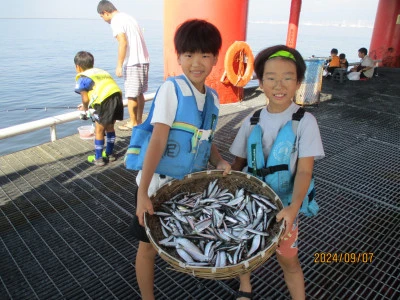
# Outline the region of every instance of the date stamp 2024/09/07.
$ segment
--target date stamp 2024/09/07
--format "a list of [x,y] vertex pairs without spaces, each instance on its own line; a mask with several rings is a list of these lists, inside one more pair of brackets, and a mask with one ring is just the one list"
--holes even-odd
[[374,257],[374,253],[372,252],[317,252],[315,253],[314,254],[314,263],[328,263],[326,264],[335,263],[370,263],[372,262]]

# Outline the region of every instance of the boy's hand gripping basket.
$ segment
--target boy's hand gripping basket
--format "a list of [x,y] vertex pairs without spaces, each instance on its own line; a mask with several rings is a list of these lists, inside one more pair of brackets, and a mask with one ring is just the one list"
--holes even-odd
[[[151,243],[155,248],[162,259],[172,266],[175,270],[198,277],[213,279],[228,279],[252,271],[262,265],[273,254],[284,231],[283,221],[276,223],[275,215],[283,208],[281,200],[266,183],[248,174],[234,171],[226,176],[222,176],[223,172],[218,170],[191,173],[181,180],[173,180],[166,184],[151,196],[155,213],[154,215],[145,214],[145,229]],[[186,200],[191,199],[191,204]]]

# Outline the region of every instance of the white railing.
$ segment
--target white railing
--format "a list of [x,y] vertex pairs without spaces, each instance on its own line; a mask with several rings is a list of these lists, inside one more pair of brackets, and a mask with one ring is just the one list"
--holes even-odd
[[[73,121],[79,120],[81,112],[77,110],[72,112],[63,114],[34,121],[20,124],[1,129],[0,130],[0,140],[23,134],[50,127],[50,137],[52,142],[57,140],[57,133],[56,126]],[[154,99],[155,93],[144,94],[145,98],[145,101],[150,101]],[[123,102],[126,107],[128,102],[128,101],[126,98]],[[254,73],[252,80],[256,80],[256,76]]]
[[[77,110],[72,112],[47,118],[25,123],[12,126],[6,128],[0,129],[0,140],[30,132],[45,128],[50,127],[50,131],[51,141],[55,141],[57,138],[56,126],[62,124],[73,121],[79,120],[81,112]],[[145,94],[145,101],[150,101],[154,99],[155,93]],[[124,106],[127,106],[128,100],[124,100]]]

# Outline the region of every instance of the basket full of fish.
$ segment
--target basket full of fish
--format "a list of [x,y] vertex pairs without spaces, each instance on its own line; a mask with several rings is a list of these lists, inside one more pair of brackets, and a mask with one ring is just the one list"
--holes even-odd
[[253,270],[260,266],[273,254],[284,231],[283,221],[277,222],[275,216],[283,207],[282,202],[273,190],[264,182],[255,177],[245,173],[233,171],[229,175],[223,176],[223,171],[213,170],[189,174],[183,180],[172,180],[160,188],[151,198],[153,202],[154,215],[145,214],[145,228],[150,241],[158,252],[161,258],[178,271],[190,274],[197,277],[215,279],[228,279]]

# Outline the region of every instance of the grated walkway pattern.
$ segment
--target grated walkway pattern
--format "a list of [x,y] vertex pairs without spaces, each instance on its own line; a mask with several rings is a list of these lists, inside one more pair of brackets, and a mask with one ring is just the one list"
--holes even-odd
[[[93,150],[92,142],[80,140],[77,135],[0,157],[0,299],[140,299],[134,271],[134,260],[138,243],[128,235],[127,228],[135,209],[133,205],[135,173],[123,168],[122,159],[130,137],[128,132],[117,132],[116,152],[120,159],[103,168],[97,168],[84,161]],[[318,119],[327,158],[316,163],[315,172],[318,201],[321,209],[316,218],[302,218],[300,228],[300,258],[305,276],[307,299],[399,299],[400,229],[399,215],[400,185],[400,74],[399,70],[381,69],[379,77],[366,81],[340,83],[324,79],[321,92],[332,95],[332,99],[308,110]],[[157,299],[233,299],[238,286],[237,279],[217,281],[196,278],[170,270],[167,263],[157,257],[155,291]],[[237,104],[223,105],[215,142],[226,159],[231,160],[228,149],[243,118],[264,104],[265,100],[259,90],[249,88],[246,101]],[[274,256],[254,272],[252,279],[256,299],[290,299],[278,262]],[[314,263],[315,254],[324,252],[359,253],[373,253],[372,263]]]

